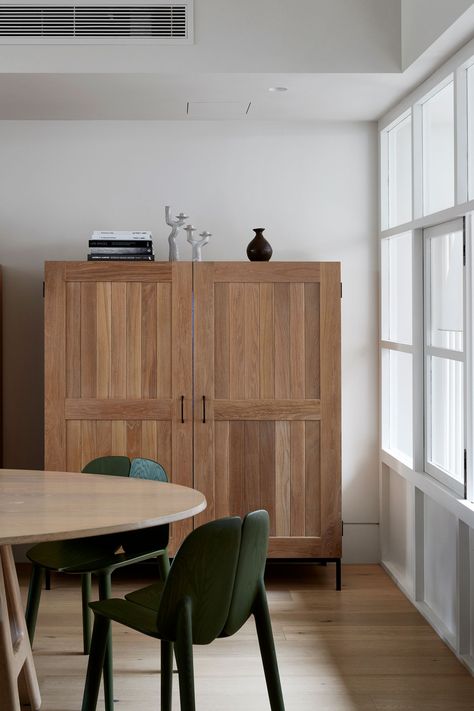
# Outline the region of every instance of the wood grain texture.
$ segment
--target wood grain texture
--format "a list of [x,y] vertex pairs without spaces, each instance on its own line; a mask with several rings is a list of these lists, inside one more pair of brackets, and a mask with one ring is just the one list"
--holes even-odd
[[[263,506],[270,512],[272,540],[270,550],[289,557],[333,555],[335,537],[340,536],[336,525],[326,532],[322,514],[328,497],[330,509],[334,503],[333,491],[329,486],[323,493],[321,481],[321,428],[324,415],[320,398],[321,362],[327,364],[331,353],[341,345],[334,337],[323,350],[321,280],[326,264],[297,265],[288,263],[257,265],[215,263],[194,266],[195,280],[196,335],[195,352],[200,368],[206,369],[208,413],[212,413],[215,438],[207,440],[208,451],[215,460],[214,483],[208,478],[205,483],[207,497],[216,497],[216,510],[243,515],[254,507]],[[200,397],[205,388],[200,384],[195,400],[195,439],[202,436]],[[209,353],[206,316],[213,311],[213,353]],[[334,302],[329,320],[333,318],[340,302]],[[332,361],[337,364],[340,355],[333,353]],[[201,334],[199,324],[206,324]],[[204,446],[199,456],[206,456]],[[335,455],[327,453],[328,462]],[[293,553],[290,545],[295,540]]]
[[63,414],[63,404],[66,393],[66,292],[64,280],[64,265],[55,265],[47,262],[45,269],[45,419],[45,466],[51,469],[64,470],[66,466],[66,426]]
[[229,466],[230,454],[229,450],[230,426],[228,421],[220,422],[216,421],[214,426],[215,448],[215,510],[216,518],[218,518],[230,515],[229,470]]
[[[143,283],[141,287],[142,304],[141,305],[141,356],[142,360],[141,367],[142,378],[141,387],[141,394],[143,398],[157,398],[157,373],[158,369],[157,354],[158,337],[157,334],[157,291],[156,284],[152,283]],[[169,381],[171,374],[169,368],[167,374]]]
[[98,282],[97,285],[97,302],[96,306],[97,312],[96,318],[97,330],[97,342],[96,346],[97,368],[97,398],[107,399],[110,395],[111,368],[112,362],[111,335],[111,283]]
[[[119,456],[127,456],[127,440],[126,421],[122,420],[112,421],[112,452]],[[77,469],[71,469],[71,471],[77,471]]]
[[110,398],[125,398],[127,391],[127,284],[123,282],[116,283],[111,282],[111,297],[112,301],[111,316],[111,350],[113,354],[111,365],[111,373]]
[[225,399],[229,398],[230,388],[230,327],[231,321],[229,301],[229,284],[214,284],[214,348],[215,360],[214,379],[215,383],[214,390],[214,397],[217,399]]
[[244,361],[245,395],[245,399],[258,398],[260,394],[260,359],[259,355],[260,335],[259,331],[260,327],[259,316],[259,285],[251,283],[245,285],[244,298]]
[[66,467],[68,471],[73,471],[80,472],[83,466],[81,443],[81,421],[66,421],[66,456],[67,458]]
[[155,365],[156,379],[157,397],[166,398],[172,396],[172,314],[171,296],[172,285],[167,283],[158,283],[156,286],[156,319],[157,321],[156,332],[157,341],[156,346],[156,367]]
[[216,420],[248,419],[253,420],[320,420],[320,400],[303,399],[299,400],[295,399],[280,399],[214,400],[214,416]]
[[[334,591],[334,566],[268,566],[265,580],[285,703],[287,711],[455,711],[473,711],[474,679],[378,565],[343,565],[343,593]],[[34,655],[43,699],[43,711],[77,711],[81,705],[86,659],[78,652],[81,647],[81,623],[78,582],[75,576],[54,576],[52,591],[42,598],[36,634],[37,643]],[[203,711],[266,711],[270,709],[259,654],[255,624],[250,621],[236,636],[193,648],[195,667],[196,709]],[[154,640],[114,625],[114,677],[121,711],[145,711],[153,708],[160,696],[159,651]],[[148,575],[131,569],[114,575],[114,596],[120,597],[155,580],[154,571]],[[20,569],[21,592],[26,596],[29,568]],[[177,678],[173,675],[174,711],[179,709]],[[97,708],[103,708],[102,693]]]
[[260,493],[260,431],[259,422],[251,421],[244,422],[244,439],[245,443],[244,452],[244,458],[242,475],[243,502],[242,500],[243,512],[247,512],[260,509],[261,508]]
[[320,426],[320,422],[307,422],[305,425],[305,499],[306,503],[305,510],[305,535],[321,537],[321,511],[325,504],[322,498],[321,485],[321,455]]
[[142,321],[142,284],[138,283],[127,283],[127,332],[126,336],[127,340],[127,398],[140,398],[142,394],[142,357],[141,353],[142,345],[141,333]]
[[231,515],[241,515],[245,513],[244,504],[244,488],[243,479],[245,475],[245,422],[237,421],[229,422],[229,506]]
[[[193,486],[193,429],[192,406],[193,390],[192,295],[193,277],[191,263],[174,262],[172,266],[171,320],[172,326],[171,358],[172,378],[172,397],[175,407],[171,422],[171,475],[173,482],[189,486]],[[171,526],[170,551],[172,555],[176,551],[184,538],[192,530],[193,524],[191,520],[185,520]],[[181,413],[180,409],[181,397],[184,397],[184,423],[181,422]]]
[[[290,532],[292,536],[305,536],[305,531],[306,494],[305,487],[306,470],[305,461],[305,422],[290,422],[290,429],[291,448],[290,455]],[[308,506],[313,505],[309,501]]]
[[229,289],[230,347],[229,397],[232,399],[245,399],[245,288],[243,284],[238,284],[230,283]]
[[57,265],[64,270],[65,280],[75,282],[121,282],[147,282],[166,281],[170,282],[172,278],[172,265],[168,262],[143,262],[137,263],[115,262],[108,262],[104,264],[89,262],[47,262],[47,264]]
[[81,287],[79,283],[71,283],[66,285],[66,368],[67,390],[67,397],[76,398],[81,396],[81,331],[80,327],[81,317]]
[[[107,454],[149,457],[160,461],[174,481],[192,485],[192,264],[124,264],[52,263],[47,267],[46,288],[54,297],[54,364],[48,373],[52,388],[58,388],[57,369],[67,373],[69,392],[56,399],[55,409],[54,440],[46,438],[46,452],[58,445],[58,430],[62,427],[65,433],[60,449],[62,459],[54,465],[62,469],[80,469],[90,459]],[[186,533],[191,530],[192,522],[185,521],[172,527],[172,551],[176,549]],[[185,424],[180,423],[180,395],[185,397]],[[57,359],[66,347],[66,369]],[[50,280],[58,273],[56,288]]]
[[276,496],[275,511],[275,522],[276,536],[289,536],[291,531],[291,519],[290,496],[291,479],[290,436],[290,422],[275,422],[275,492]]
[[177,485],[124,477],[116,477],[75,473],[2,469],[0,473],[0,544],[28,543],[46,540],[58,540],[145,528],[186,518],[200,512],[206,505],[204,496],[198,491]]
[[288,283],[279,283],[274,285],[275,332],[275,397],[279,399],[291,398],[290,385],[290,325],[289,296],[290,292]]
[[297,399],[305,397],[305,292],[304,294],[305,286],[303,283],[291,283],[289,287],[289,339],[290,389],[291,397]]
[[305,391],[306,397],[320,398],[320,288],[319,284],[315,283],[313,284],[305,284],[305,306],[304,310],[305,328]]
[[321,264],[321,324],[320,328],[321,378],[321,409],[322,413],[321,424],[321,499],[324,503],[321,510],[322,516],[321,524],[326,548],[331,556],[340,556],[342,547],[341,534],[341,409],[340,361],[341,340],[340,323],[340,267],[336,264]]
[[196,523],[202,523],[215,519],[215,457],[213,399],[215,370],[220,366],[214,360],[215,331],[213,264],[200,263],[194,271],[194,417],[194,481],[197,488],[204,493],[208,502],[208,506]]
[[263,421],[259,423],[260,435],[260,461],[259,465],[260,481],[260,497],[261,507],[268,511],[270,519],[270,536],[276,536],[276,485],[275,462],[275,422],[269,421]]
[[[340,277],[337,263],[255,263],[179,263],[160,265],[113,265],[71,265],[63,264],[62,289],[67,285],[62,325],[66,354],[67,387],[75,397],[62,396],[55,413],[64,431],[65,458],[61,468],[74,468],[108,449],[131,456],[147,456],[161,460],[174,482],[193,484],[204,491],[210,504],[201,521],[230,513],[243,514],[262,505],[270,512],[272,540],[269,555],[335,557],[340,549]],[[188,521],[173,527],[171,551],[175,550],[192,523]],[[206,400],[206,422],[202,422],[204,396]],[[184,422],[180,420],[182,397]],[[76,331],[70,321],[79,323]]]
[[260,398],[265,399],[274,398],[275,394],[275,333],[274,310],[274,287],[272,283],[260,283],[260,342],[259,346],[260,360]]
[[282,262],[273,261],[269,262],[214,262],[214,278],[215,282],[244,283],[251,283],[306,282],[316,282],[320,281],[319,263],[309,262]]
[[[97,283],[82,283],[81,289],[81,397],[97,397]],[[64,338],[64,329],[62,329],[61,336],[62,341]]]
[[65,420],[89,419],[132,420],[138,419],[171,420],[172,404],[171,399],[110,399],[104,400],[92,398],[82,398],[80,399],[65,399],[64,404]]
[[28,635],[12,550],[9,545],[1,545],[0,550],[0,696],[3,711],[20,711],[20,707],[28,707],[36,711],[41,708],[41,698]]

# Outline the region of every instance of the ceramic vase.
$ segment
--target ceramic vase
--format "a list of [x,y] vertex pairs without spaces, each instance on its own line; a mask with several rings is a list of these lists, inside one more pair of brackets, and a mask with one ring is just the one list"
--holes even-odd
[[264,228],[254,228],[255,236],[247,246],[247,256],[250,261],[268,261],[271,259],[273,250],[271,246],[263,235]]

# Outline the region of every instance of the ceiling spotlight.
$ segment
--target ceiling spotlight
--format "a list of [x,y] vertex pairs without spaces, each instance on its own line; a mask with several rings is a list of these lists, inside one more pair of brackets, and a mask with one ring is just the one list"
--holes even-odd
[[271,92],[284,92],[288,90],[287,87],[281,86],[277,86],[273,87],[270,87],[268,90]]

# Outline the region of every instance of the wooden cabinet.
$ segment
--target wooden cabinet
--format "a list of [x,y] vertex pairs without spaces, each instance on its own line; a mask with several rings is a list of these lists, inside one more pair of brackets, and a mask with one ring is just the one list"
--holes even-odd
[[[46,264],[46,469],[78,470],[89,458],[111,453],[160,459],[174,482],[197,487],[207,496],[208,509],[197,517],[197,522],[265,507],[271,516],[270,556],[288,558],[341,558],[340,447],[340,271],[338,263],[250,263],[234,262],[110,264],[54,262]],[[175,527],[172,544],[176,547],[191,525],[186,522]]]
[[[45,469],[50,470],[79,471],[87,461],[99,456],[110,454],[147,457],[159,460],[170,474],[173,483],[193,486],[192,358],[192,265],[188,263],[127,263],[98,264],[85,262],[48,262],[45,271]],[[192,527],[192,520],[172,525],[171,544],[175,548]]]

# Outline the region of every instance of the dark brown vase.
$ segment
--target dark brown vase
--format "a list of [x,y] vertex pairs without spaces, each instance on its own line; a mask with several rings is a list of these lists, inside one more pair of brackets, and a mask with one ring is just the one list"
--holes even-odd
[[247,256],[250,261],[268,261],[271,259],[273,250],[269,243],[262,234],[265,228],[254,228],[255,236],[247,247]]

